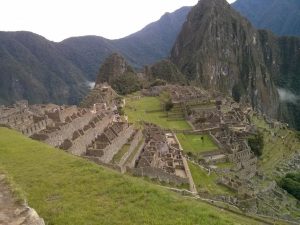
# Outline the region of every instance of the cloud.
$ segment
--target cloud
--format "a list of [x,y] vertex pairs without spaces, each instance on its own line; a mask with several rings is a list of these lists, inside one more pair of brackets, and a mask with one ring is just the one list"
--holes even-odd
[[283,102],[287,102],[296,104],[298,100],[299,101],[300,100],[300,96],[298,96],[294,94],[290,91],[282,88],[278,88],[278,92],[280,97],[280,100]]
[[93,89],[95,85],[95,82],[93,82],[87,81],[87,84],[90,89]]

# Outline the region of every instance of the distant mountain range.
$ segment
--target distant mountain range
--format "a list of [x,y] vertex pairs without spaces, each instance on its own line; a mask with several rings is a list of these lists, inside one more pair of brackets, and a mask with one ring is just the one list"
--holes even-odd
[[266,29],[271,31],[278,35],[296,36],[300,35],[300,0],[238,0],[231,5],[244,16],[251,21],[254,26],[260,29]]
[[[32,103],[41,103],[46,102],[75,104],[80,102],[89,91],[89,82],[95,82],[101,64],[105,58],[115,52],[123,55],[130,65],[135,68],[141,68],[145,65],[152,64],[169,56],[172,48],[171,61],[167,61],[152,67],[152,76],[156,77],[155,69],[176,71],[172,63],[176,64],[181,72],[189,82],[208,88],[215,88],[236,96],[236,100],[243,100],[251,102],[254,106],[270,115],[276,115],[277,108],[282,113],[281,117],[300,128],[300,105],[299,101],[300,91],[300,42],[298,37],[284,37],[278,38],[270,32],[264,31],[258,31],[245,19],[232,10],[225,0],[201,0],[191,13],[187,21],[187,16],[192,7],[184,7],[172,13],[167,13],[156,22],[150,24],[140,31],[122,39],[110,40],[95,36],[73,37],[58,43],[52,42],[38,35],[28,32],[0,32],[0,104],[7,104],[19,99],[27,99]],[[252,22],[256,28],[266,28],[277,34],[290,35],[299,35],[300,31],[299,0],[238,0],[232,6]],[[278,104],[280,98],[283,104]],[[208,9],[202,9],[199,5]],[[214,4],[219,7],[212,7]]]
[[160,18],[160,20],[150,24],[140,31],[122,39],[114,40],[109,40],[102,37],[95,36],[73,37],[58,43],[52,42],[36,34],[28,32],[0,32],[0,104],[7,104],[19,99],[27,99],[32,103],[36,103],[51,102],[61,104],[65,103],[74,104],[79,102],[87,93],[89,88],[88,85],[90,81],[95,81],[99,69],[101,64],[107,56],[115,52],[121,53],[133,67],[140,68],[145,65],[153,63],[168,56],[172,46],[191,7],[184,7],[172,13],[167,13]]

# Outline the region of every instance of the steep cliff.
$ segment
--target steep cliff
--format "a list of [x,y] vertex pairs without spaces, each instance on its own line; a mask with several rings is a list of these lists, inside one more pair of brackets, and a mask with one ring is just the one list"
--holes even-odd
[[259,33],[250,23],[238,13],[224,0],[201,0],[190,12],[176,41],[171,53],[171,59],[187,77],[192,82],[207,89],[215,89],[231,95],[238,101],[251,103],[253,107],[260,111],[265,113],[272,117],[277,117],[279,108],[279,96],[277,90],[271,77],[271,72],[266,65]]
[[280,119],[288,122],[292,126],[300,130],[300,122],[299,118],[300,112],[300,47],[300,38],[294,37],[278,37],[274,36],[271,32],[261,30],[259,31],[260,37],[260,42],[262,43],[265,63],[272,75],[272,79],[273,79],[279,91],[280,97]]

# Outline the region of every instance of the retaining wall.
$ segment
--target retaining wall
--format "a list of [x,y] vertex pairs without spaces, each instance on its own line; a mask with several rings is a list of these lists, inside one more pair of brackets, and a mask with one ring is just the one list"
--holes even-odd
[[[105,117],[100,121],[96,123],[94,128],[91,128],[85,132],[83,136],[79,136],[78,138],[73,141],[72,146],[68,151],[75,155],[84,155],[86,152],[87,147],[97,136],[101,134],[104,130],[112,121],[112,117],[113,116],[109,115]],[[73,132],[70,134],[72,137]]]
[[100,158],[102,162],[107,163],[109,163],[112,159],[115,154],[117,154],[124,144],[126,144],[129,138],[132,134],[134,130],[134,126],[132,125],[129,126],[129,127],[118,134],[118,137],[115,138],[110,145],[106,147],[103,151],[104,155]]
[[149,167],[145,167],[143,168],[128,168],[128,171],[132,173],[133,175],[138,176],[146,176],[152,179],[158,179],[159,181],[163,181],[168,183],[172,183],[178,185],[184,184],[188,184],[189,183],[189,179],[187,178],[182,178],[172,174],[167,173],[161,169],[157,168]]
[[138,146],[139,142],[141,141],[143,137],[142,130],[139,130],[134,136],[132,142],[131,140],[130,146],[127,152],[124,154],[119,163],[119,166],[123,167],[127,160],[133,152]]

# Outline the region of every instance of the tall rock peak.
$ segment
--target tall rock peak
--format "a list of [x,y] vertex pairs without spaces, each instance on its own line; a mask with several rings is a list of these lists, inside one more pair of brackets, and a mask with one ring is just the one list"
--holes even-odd
[[271,74],[268,68],[265,64],[263,51],[259,36],[259,32],[253,28],[251,24],[237,12],[233,10],[229,4],[224,0],[200,0],[196,6],[192,9],[187,18],[171,52],[171,59],[187,77],[191,81],[207,89],[215,89],[231,95],[238,101],[251,103],[253,107],[273,117],[277,117],[279,104],[277,91],[274,84],[271,79]]
[[113,54],[106,58],[106,59],[100,68],[96,83],[97,84],[106,83],[104,82],[110,83],[116,78],[124,75],[128,73],[134,73],[134,71],[132,67],[127,63],[123,56],[122,56],[117,53],[113,53]]

